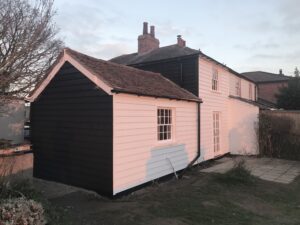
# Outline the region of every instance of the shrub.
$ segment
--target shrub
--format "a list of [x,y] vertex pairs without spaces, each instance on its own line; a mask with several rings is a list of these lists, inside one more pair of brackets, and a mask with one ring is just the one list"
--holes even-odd
[[259,117],[259,121],[258,140],[260,152],[261,155],[264,156],[295,160],[300,160],[300,139],[299,135],[293,132],[294,124],[293,120],[291,118],[283,116],[270,115],[266,113],[261,113]]
[[4,202],[0,205],[0,220],[1,224],[14,225],[42,225],[46,224],[46,221],[44,217],[44,210],[41,204],[36,202],[33,200],[28,200],[24,198],[16,198],[14,199],[9,199]]
[[223,183],[230,184],[235,184],[233,185],[240,184],[247,185],[255,183],[254,182],[255,178],[251,175],[250,171],[246,169],[244,160],[239,160],[241,161],[236,161],[234,167],[224,174],[217,174],[216,177],[217,180]]

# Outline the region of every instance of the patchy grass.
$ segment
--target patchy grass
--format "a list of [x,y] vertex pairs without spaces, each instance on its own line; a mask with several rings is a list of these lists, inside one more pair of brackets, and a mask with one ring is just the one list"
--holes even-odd
[[300,219],[300,178],[291,184],[287,185],[264,181],[253,177],[241,166],[236,166],[234,169],[223,175],[211,174],[204,174],[199,172],[195,169],[187,174],[182,180],[172,180],[168,182],[154,185],[128,196],[115,200],[100,198],[81,192],[76,192],[52,200],[53,204],[64,209],[66,213],[66,219],[64,224],[84,224],[88,225],[97,224],[103,224],[107,225],[114,224],[154,224],[171,225],[200,224],[207,225],[212,224],[233,225],[231,224],[246,225],[254,224],[259,225],[299,225]]

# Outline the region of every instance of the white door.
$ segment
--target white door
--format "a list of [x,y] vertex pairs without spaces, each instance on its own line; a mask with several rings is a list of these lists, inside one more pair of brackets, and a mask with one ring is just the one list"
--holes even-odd
[[220,112],[213,112],[213,140],[214,152],[215,156],[220,155]]

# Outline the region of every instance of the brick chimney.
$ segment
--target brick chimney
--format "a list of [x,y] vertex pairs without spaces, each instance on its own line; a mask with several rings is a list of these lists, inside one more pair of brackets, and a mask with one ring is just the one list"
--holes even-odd
[[181,35],[177,35],[177,45],[180,47],[185,47],[186,45],[186,41],[182,39],[182,36]]
[[139,54],[151,51],[155,49],[159,48],[159,40],[155,38],[155,27],[153,26],[150,27],[150,35],[148,32],[148,24],[149,23],[145,22],[143,24],[143,34],[138,37],[138,52]]

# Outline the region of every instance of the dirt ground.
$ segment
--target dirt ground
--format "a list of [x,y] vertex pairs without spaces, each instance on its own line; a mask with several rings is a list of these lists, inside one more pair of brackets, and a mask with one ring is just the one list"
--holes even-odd
[[53,195],[49,197],[50,201],[62,214],[61,224],[87,225],[130,225],[134,224],[157,225],[216,224],[230,225],[234,224],[243,225],[253,224],[258,225],[300,225],[300,176],[292,183],[288,185],[275,183],[254,178],[253,182],[243,182],[243,178],[237,182],[230,182],[232,181],[228,174],[207,174],[201,173],[197,168],[192,171],[187,173],[183,179],[179,180],[174,179],[160,184],[155,183],[141,190],[118,199],[112,200],[90,193],[74,189],[63,195],[57,196]]

